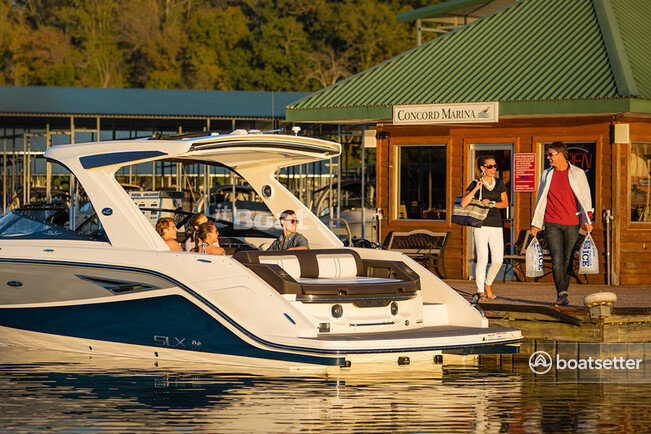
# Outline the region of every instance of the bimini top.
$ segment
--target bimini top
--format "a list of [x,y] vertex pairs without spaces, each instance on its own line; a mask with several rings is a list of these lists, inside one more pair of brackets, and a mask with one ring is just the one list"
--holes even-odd
[[59,162],[74,172],[73,168],[78,161],[82,170],[88,170],[111,167],[115,171],[122,166],[163,159],[174,159],[178,161],[216,163],[235,169],[255,165],[274,166],[278,168],[331,158],[340,154],[341,144],[308,137],[276,134],[248,133],[243,130],[237,130],[233,133],[221,135],[207,133],[158,136],[146,139],[108,141],[56,146],[46,150],[45,158]]
[[[277,182],[274,175],[279,168],[331,158],[340,154],[341,144],[323,140],[294,135],[251,133],[236,131],[230,134],[220,135],[208,133],[158,136],[146,139],[109,141],[55,146],[46,151],[45,158],[63,164],[80,182],[92,204],[112,245],[116,247],[139,249],[169,250],[134,202],[115,179],[115,172],[123,166],[160,160],[206,164],[215,164],[225,166],[237,172],[260,194],[264,186],[271,192],[262,198],[275,216],[289,207],[308,215],[309,211],[294,195]],[[328,245],[339,242],[334,235],[314,217],[309,233],[316,244]]]

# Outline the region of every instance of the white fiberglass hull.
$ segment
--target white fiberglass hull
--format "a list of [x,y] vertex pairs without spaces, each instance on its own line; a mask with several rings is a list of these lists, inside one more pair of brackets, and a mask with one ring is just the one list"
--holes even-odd
[[[122,252],[130,265],[107,264],[110,249],[97,249],[95,263],[63,260],[0,258],[3,264],[0,274],[4,281],[22,281],[21,291],[9,286],[0,289],[0,343],[96,354],[181,361],[212,362],[231,365],[288,367],[307,366],[344,366],[351,363],[396,363],[399,358],[426,359],[445,353],[495,351],[491,347],[513,344],[521,339],[520,331],[500,328],[428,324],[428,316],[444,317],[444,306],[440,304],[411,313],[405,306],[422,303],[421,296],[399,303],[406,312],[400,321],[376,321],[383,308],[357,309],[356,325],[349,332],[321,333],[306,309],[318,306],[289,301],[229,257],[212,257],[209,261],[204,255],[164,253],[154,254],[158,269],[144,266],[155,261],[143,252]],[[52,249],[63,259],[75,249]],[[178,271],[174,277],[161,270],[173,267]]]

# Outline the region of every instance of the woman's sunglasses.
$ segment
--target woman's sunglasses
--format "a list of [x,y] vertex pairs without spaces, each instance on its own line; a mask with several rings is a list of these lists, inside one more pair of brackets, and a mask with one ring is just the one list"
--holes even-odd
[[485,165],[484,167],[488,169],[498,168],[497,167],[499,166],[496,164],[493,164],[489,165]]

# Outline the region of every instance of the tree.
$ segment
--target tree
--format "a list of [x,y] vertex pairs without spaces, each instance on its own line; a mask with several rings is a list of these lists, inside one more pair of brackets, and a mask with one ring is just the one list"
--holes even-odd
[[247,55],[241,44],[250,36],[246,18],[238,7],[229,7],[225,9],[205,9],[194,15],[188,24],[188,43],[185,58],[185,67],[188,86],[195,89],[229,89],[237,79],[228,72],[237,62]]
[[0,0],[0,83],[31,85],[213,89],[270,90],[283,91],[313,91],[382,62],[414,46],[412,26],[396,24],[395,15],[401,10],[423,6],[424,0],[81,0]]

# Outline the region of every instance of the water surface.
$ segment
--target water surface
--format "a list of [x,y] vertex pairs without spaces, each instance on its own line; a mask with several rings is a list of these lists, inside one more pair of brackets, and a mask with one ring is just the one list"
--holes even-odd
[[576,383],[560,381],[541,381],[525,366],[430,365],[426,364],[396,367],[389,370],[369,369],[344,369],[327,374],[236,369],[215,365],[175,364],[83,355],[0,346],[0,432],[35,432],[45,430],[69,432],[157,432],[291,432],[314,431],[357,432],[562,432],[648,432],[648,422],[651,418],[651,389],[648,384]]

